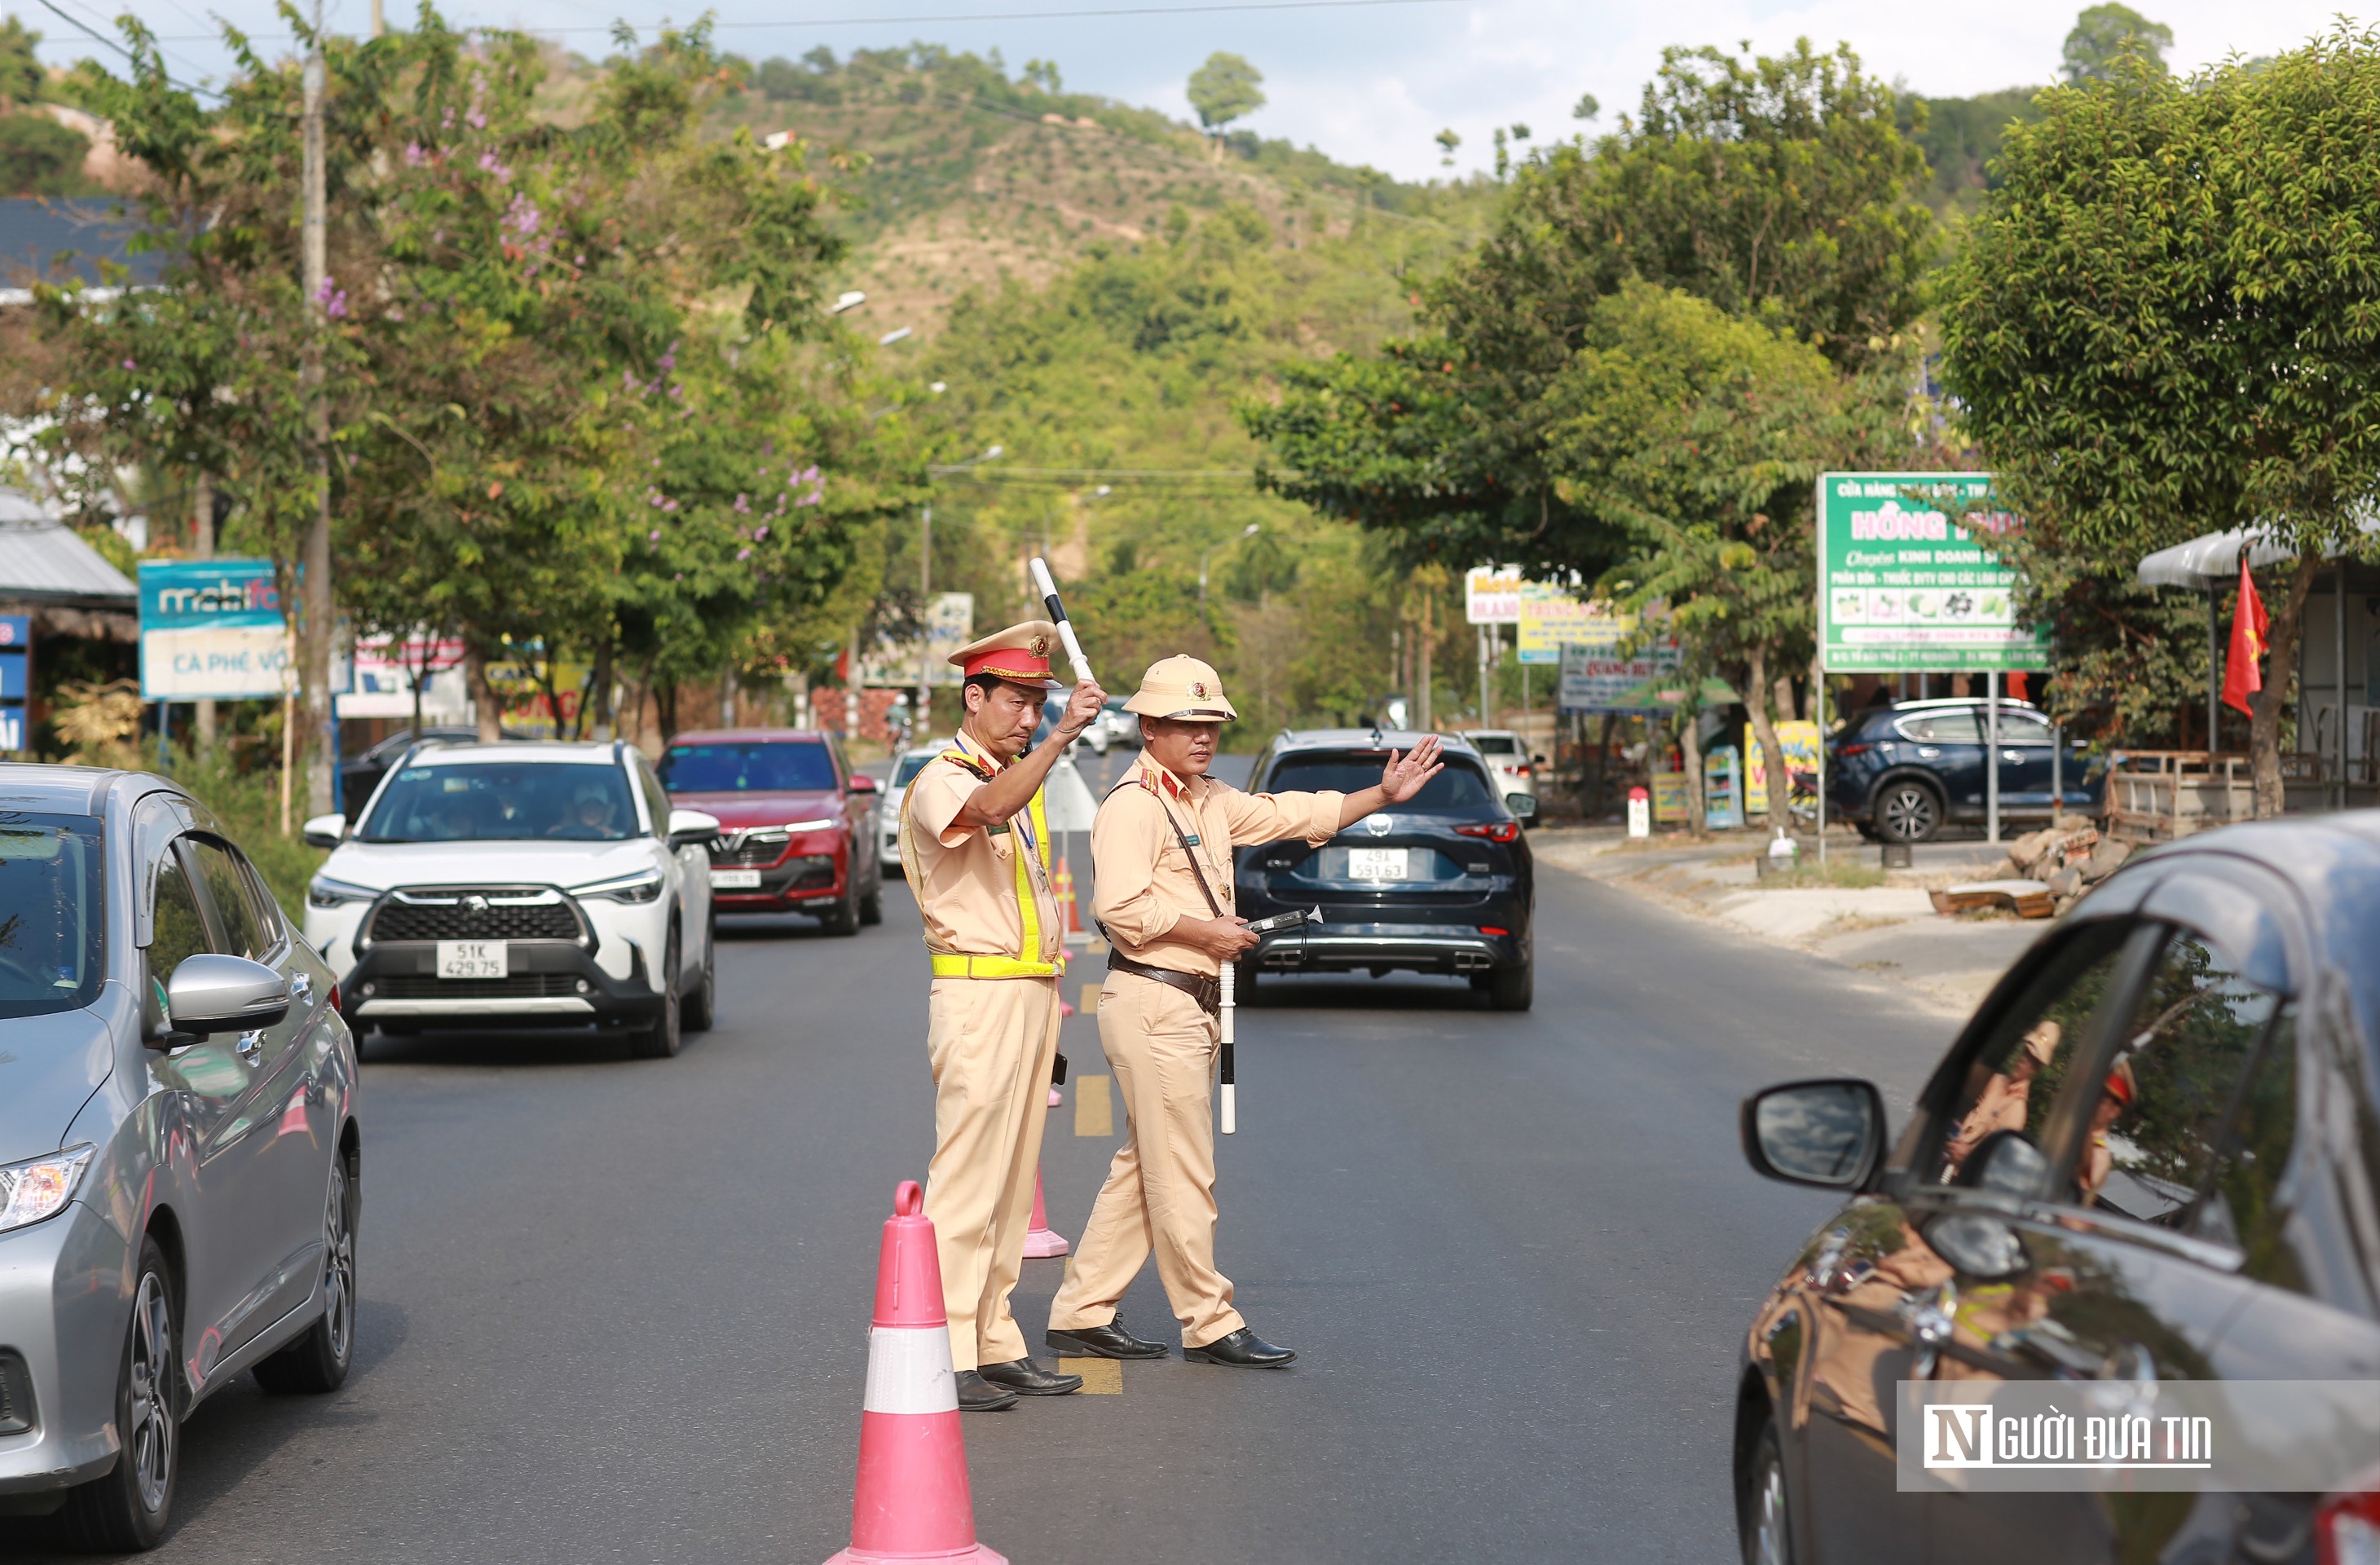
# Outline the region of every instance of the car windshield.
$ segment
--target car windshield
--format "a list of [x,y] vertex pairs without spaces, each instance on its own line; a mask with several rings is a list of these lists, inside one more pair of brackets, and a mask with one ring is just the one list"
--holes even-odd
[[905,787],[939,751],[928,751],[905,755],[900,762],[892,784],[896,787]]
[[832,760],[825,745],[815,741],[696,742],[671,746],[657,767],[663,786],[672,793],[707,793],[831,791],[837,787]]
[[[1335,791],[1352,794],[1379,784],[1388,752],[1304,752],[1284,757],[1275,766],[1263,785],[1267,792]],[[1443,770],[1402,809],[1411,811],[1471,808],[1489,804],[1497,798],[1478,768],[1467,760],[1449,756]]]
[[92,817],[0,811],[0,1018],[26,1017],[83,1007],[95,1001],[103,973],[103,872],[101,823]]
[[1479,734],[1472,737],[1473,746],[1484,755],[1492,756],[1512,756],[1520,753],[1520,747],[1515,738],[1510,735],[1491,734]]
[[358,835],[361,841],[390,843],[545,839],[618,842],[638,834],[638,820],[625,775],[619,767],[601,762],[468,762],[405,768],[391,775]]

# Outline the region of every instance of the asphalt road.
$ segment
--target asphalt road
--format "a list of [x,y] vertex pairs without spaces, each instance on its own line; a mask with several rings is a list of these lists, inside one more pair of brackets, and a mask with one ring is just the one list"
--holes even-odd
[[[965,1422],[980,1537],[1021,1565],[1035,1561],[1729,1560],[1733,1551],[1727,1449],[1737,1343],[1753,1304],[1829,1203],[1753,1177],[1735,1148],[1735,1102],[1763,1081],[1838,1069],[1875,1075],[1903,1104],[1949,1037],[1949,1024],[1870,996],[1839,1000],[1825,971],[1551,869],[1541,876],[1536,1010],[1496,1015],[1454,979],[1272,980],[1241,1019],[1241,1134],[1222,1145],[1220,1258],[1256,1329],[1302,1353],[1286,1372],[1242,1372],[1168,1361],[1123,1366],[1120,1393],[1034,1401]],[[344,1392],[322,1401],[268,1398],[244,1380],[194,1414],[170,1561],[822,1561],[846,1541],[878,1229],[898,1179],[922,1176],[931,1146],[924,989],[913,904],[894,881],[884,927],[830,940],[799,918],[734,930],[721,951],[721,1024],[672,1062],[638,1062],[569,1036],[369,1042],[359,1365]],[[1075,1076],[1043,1161],[1054,1227],[1078,1233],[1116,1134],[1077,1134],[1077,1098],[1106,1089],[1093,1021],[1065,1023]],[[1062,1263],[1029,1261],[1016,1308],[1036,1343]],[[1170,1339],[1170,1316],[1151,1269],[1124,1303],[1127,1321]]]

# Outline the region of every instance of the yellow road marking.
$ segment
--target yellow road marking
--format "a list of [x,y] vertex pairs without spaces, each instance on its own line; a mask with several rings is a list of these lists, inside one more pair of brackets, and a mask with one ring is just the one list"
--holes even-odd
[[1103,985],[1099,983],[1086,983],[1082,987],[1077,1011],[1078,1014],[1096,1015]]
[[1075,1098],[1074,1134],[1077,1136],[1111,1136],[1114,1133],[1112,1109],[1110,1092],[1111,1077],[1105,1074],[1087,1074],[1080,1077]]
[[1084,1381],[1081,1390],[1083,1394],[1123,1394],[1123,1389],[1121,1362],[1097,1357],[1061,1357],[1057,1361],[1060,1373],[1081,1375]]

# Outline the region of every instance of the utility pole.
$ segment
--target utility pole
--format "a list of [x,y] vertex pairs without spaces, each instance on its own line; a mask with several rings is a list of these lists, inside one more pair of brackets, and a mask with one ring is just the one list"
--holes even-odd
[[[191,552],[194,558],[202,560],[213,558],[215,549],[212,477],[202,468],[194,471],[191,483],[192,524]],[[216,702],[209,697],[195,701],[196,729],[200,755],[212,755],[217,742],[218,715]]]
[[370,10],[370,36],[375,39],[384,36],[385,32],[384,7],[384,0],[371,0]]
[[307,469],[315,491],[315,514],[303,547],[301,671],[306,698],[300,705],[313,733],[314,763],[309,780],[309,814],[327,813],[332,807],[336,756],[330,667],[335,654],[330,535],[329,411],[325,394],[324,345],[327,302],[325,131],[323,115],[326,67],[322,48],[321,0],[314,0],[310,48],[303,68],[303,151],[302,283],[308,315],[301,371],[308,408]]
[[929,502],[922,509],[919,576],[919,612],[923,618],[920,635],[920,670],[915,707],[913,743],[924,741],[930,729],[932,647],[931,635],[933,621],[930,580],[932,508]]

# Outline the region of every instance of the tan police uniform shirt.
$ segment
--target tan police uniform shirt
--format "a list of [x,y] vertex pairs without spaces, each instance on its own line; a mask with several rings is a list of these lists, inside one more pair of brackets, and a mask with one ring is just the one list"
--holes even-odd
[[[1096,818],[1092,836],[1096,881],[1095,909],[1115,948],[1129,959],[1185,973],[1215,977],[1220,963],[1205,950],[1167,935],[1182,919],[1215,916],[1191,868],[1188,854],[1197,854],[1199,867],[1224,916],[1234,914],[1232,848],[1297,838],[1318,847],[1338,833],[1346,795],[1333,791],[1255,795],[1207,778],[1181,779],[1143,753],[1135,776],[1111,793]],[[1169,819],[1168,810],[1196,844],[1186,851]]]
[[[1020,811],[1001,830],[958,825],[960,809],[986,780],[940,754],[915,775],[904,798],[904,855],[921,908],[928,949],[934,953],[1020,956],[1026,960],[1055,962],[1061,944],[1060,915],[1049,874],[1028,844],[1033,831],[1029,809]],[[1038,952],[1020,952],[1023,934],[1015,880],[1015,855],[1025,853],[1040,935]],[[962,731],[953,746],[996,772],[1005,765]]]

